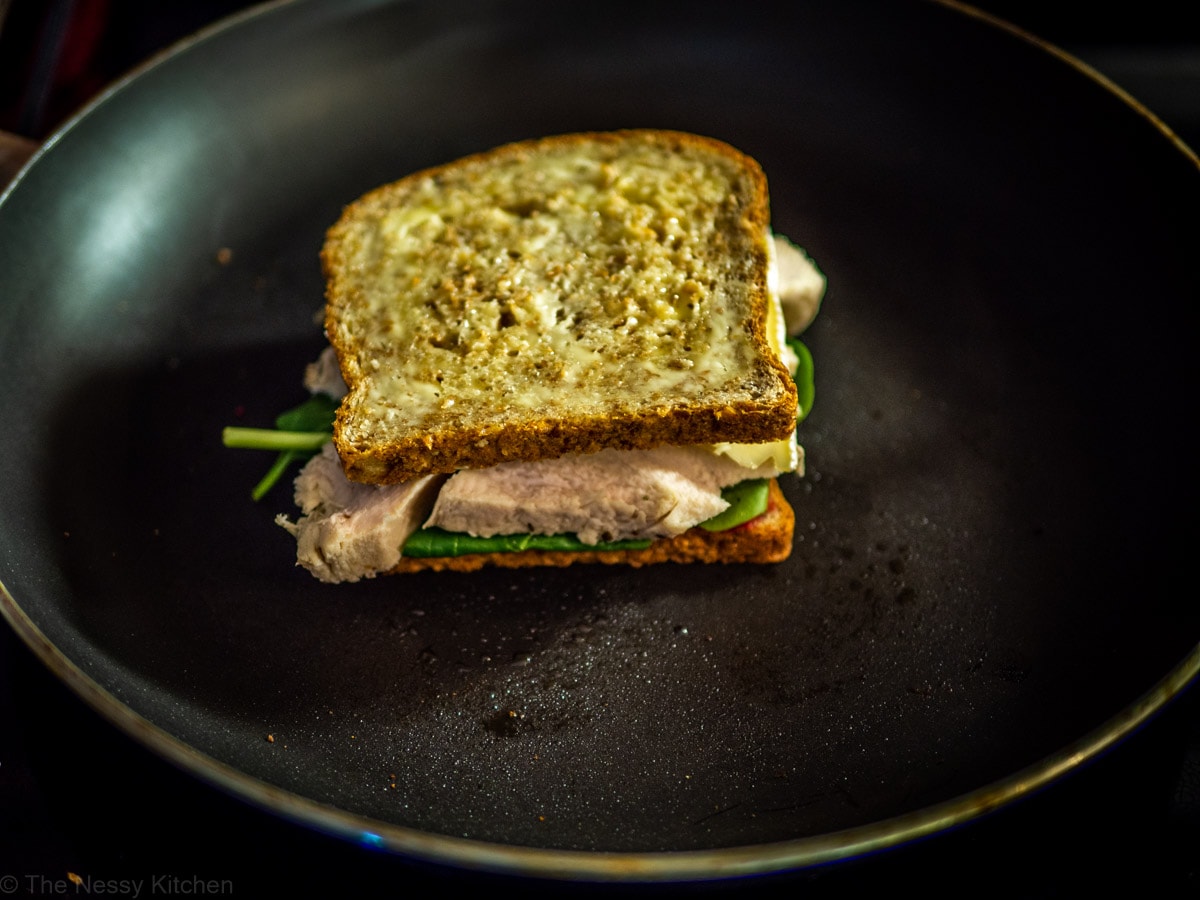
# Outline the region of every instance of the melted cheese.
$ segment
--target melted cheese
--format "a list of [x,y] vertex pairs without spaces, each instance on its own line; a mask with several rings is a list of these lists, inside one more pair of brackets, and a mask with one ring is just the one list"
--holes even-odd
[[[723,455],[751,470],[771,461],[780,472],[797,471],[802,464],[802,451],[796,441],[795,430],[787,439],[763,444],[746,444],[724,443],[712,445],[711,452]],[[767,334],[768,342],[793,375],[798,365],[798,360],[786,342],[786,325],[778,290],[778,268],[774,242],[768,234],[767,244],[769,261],[767,283],[768,307]]]

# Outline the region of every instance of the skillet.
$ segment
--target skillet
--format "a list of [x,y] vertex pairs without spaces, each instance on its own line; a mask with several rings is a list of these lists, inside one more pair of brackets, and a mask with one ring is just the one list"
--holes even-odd
[[[962,11],[927,4],[850,13],[816,3],[795,8],[796,29],[752,12],[736,24],[703,5],[685,23],[662,7],[610,18],[515,3],[500,7],[288,3],[199,38],[108,96],[53,141],[0,206],[6,436],[4,613],[51,667],[110,718],[204,778],[290,817],[418,856],[544,874],[674,878],[800,866],[908,838],[975,814],[1057,774],[1121,736],[1196,673],[1197,613],[1173,587],[1194,489],[1175,422],[1191,386],[1184,345],[1196,280],[1185,260],[1197,190],[1195,160],[1128,104],[1058,58]],[[237,409],[266,419],[295,400],[297,372],[320,345],[310,320],[321,295],[315,248],[342,203],[378,182],[503,140],[556,131],[644,124],[715,133],[759,157],[771,178],[775,226],[808,246],[832,281],[828,304],[811,337],[822,393],[805,431],[811,477],[790,489],[803,523],[795,557],[779,570],[536,573],[395,580],[328,591],[287,568],[290,550],[265,509],[244,499],[262,461],[229,455],[214,439]]]

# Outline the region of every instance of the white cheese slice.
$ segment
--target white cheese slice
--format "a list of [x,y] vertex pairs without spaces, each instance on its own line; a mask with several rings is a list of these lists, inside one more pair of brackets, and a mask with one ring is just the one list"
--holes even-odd
[[[711,445],[711,452],[723,455],[749,469],[755,469],[770,461],[781,472],[799,471],[802,464],[802,450],[796,443],[795,429],[788,438],[774,442],[755,444],[721,443]],[[775,242],[768,231],[766,243],[768,250],[767,294],[768,298],[767,341],[791,373],[795,373],[799,361],[786,342],[787,331],[779,294],[779,273]]]

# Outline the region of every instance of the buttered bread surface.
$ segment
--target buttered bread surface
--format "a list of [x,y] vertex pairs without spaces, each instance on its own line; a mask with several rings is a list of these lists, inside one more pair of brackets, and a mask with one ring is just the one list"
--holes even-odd
[[765,178],[756,162],[718,141],[672,132],[642,131],[567,136],[515,144],[419,173],[369,193],[350,206],[329,233],[322,255],[328,284],[326,328],[349,388],[334,433],[349,478],[391,484],[420,474],[599,450],[719,442],[765,442],[788,436],[795,425],[796,395],[790,376],[766,340],[769,216]]

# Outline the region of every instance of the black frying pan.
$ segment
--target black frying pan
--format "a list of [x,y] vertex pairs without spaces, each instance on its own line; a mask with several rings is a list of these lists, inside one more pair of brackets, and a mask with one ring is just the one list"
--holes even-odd
[[[0,205],[0,354],[4,383],[2,608],[21,636],[84,699],[159,753],[236,795],[317,828],[418,858],[512,872],[607,879],[712,877],[813,865],[936,832],[1048,782],[1122,737],[1196,675],[1200,611],[1178,581],[1197,498],[1181,427],[1192,404],[1192,318],[1197,161],[1136,108],[1060,57],[968,12],[935,4],[794,4],[783,11],[710,5],[613,5],[294,2],[267,9],[195,40],[107,96],[53,140]],[[238,415],[261,423],[299,398],[298,373],[321,345],[311,317],[322,296],[315,251],[342,203],[406,172],[519,137],[624,126],[677,127],[721,137],[759,158],[771,179],[775,227],[808,247],[831,280],[825,311],[808,337],[818,364],[818,406],[804,428],[810,476],[787,487],[801,521],[794,558],[778,568],[599,569],[413,577],[328,589],[291,568],[290,540],[270,522],[287,491],[254,506],[245,497],[265,460],[219,447],[219,429]]]

